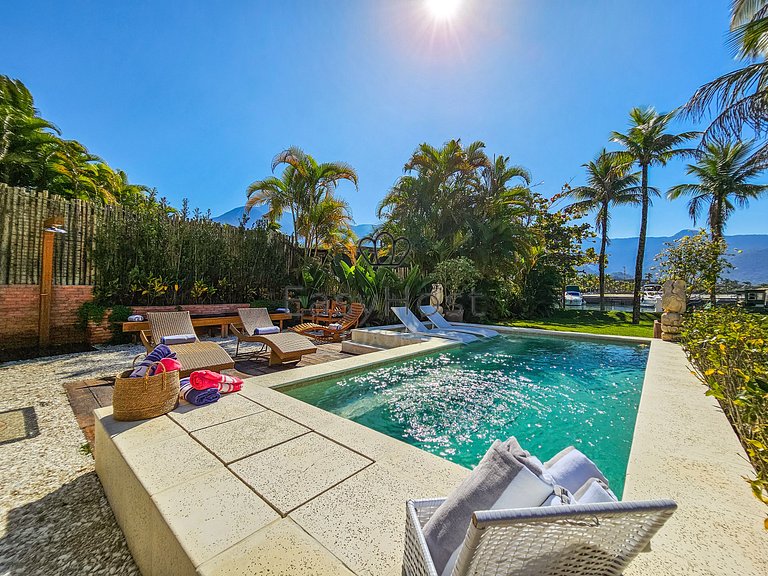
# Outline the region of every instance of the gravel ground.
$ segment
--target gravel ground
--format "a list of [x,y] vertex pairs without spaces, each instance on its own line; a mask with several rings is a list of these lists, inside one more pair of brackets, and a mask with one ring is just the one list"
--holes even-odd
[[0,380],[3,384],[3,393],[0,399],[0,412],[31,406],[36,412],[39,436],[0,446],[0,519],[0,575],[32,575],[83,574],[128,575],[139,574],[94,471],[94,461],[87,449],[87,443],[75,420],[63,387],[63,383],[114,374],[143,349],[138,345],[107,346],[98,351],[7,363],[0,366]]

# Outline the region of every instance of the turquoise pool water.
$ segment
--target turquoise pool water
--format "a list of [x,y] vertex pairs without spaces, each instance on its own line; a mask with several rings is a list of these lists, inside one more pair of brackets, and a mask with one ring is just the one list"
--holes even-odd
[[574,445],[594,460],[606,475],[617,494],[622,493],[649,347],[641,344],[617,344],[564,337],[503,336],[448,351],[410,359],[346,377],[283,390],[286,394],[344,417],[470,468],[478,462],[493,440],[516,436],[525,449],[546,460],[568,445]]

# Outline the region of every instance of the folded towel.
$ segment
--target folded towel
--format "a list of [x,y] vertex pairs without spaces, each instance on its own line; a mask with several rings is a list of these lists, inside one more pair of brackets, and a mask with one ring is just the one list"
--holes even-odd
[[169,347],[163,344],[159,344],[135,367],[130,376],[131,377],[143,377],[150,365],[163,359],[164,358],[171,358],[176,359],[176,354],[171,351]]
[[608,485],[608,480],[591,460],[580,451],[572,447],[568,447],[559,453],[544,465],[546,473],[551,476],[556,484],[565,488],[572,493],[576,493],[589,479],[596,478]]
[[[450,571],[449,561],[457,557],[456,551],[462,544],[473,512],[492,509],[519,474],[528,472],[537,476],[541,474],[541,468],[530,459],[530,454],[522,449],[514,437],[503,443],[497,440],[467,478],[452,492],[424,526],[424,535],[437,571],[442,574]],[[526,500],[525,495],[515,497],[515,502],[530,507],[538,506],[548,497],[535,490]],[[528,484],[528,478],[520,482],[521,487]]]
[[342,324],[338,323],[330,323],[328,326],[329,329],[334,330],[339,330],[342,328]]
[[162,365],[166,372],[170,372],[179,370],[183,369],[181,363],[177,359],[168,357],[160,360],[158,364],[153,365],[150,369],[150,375],[154,375],[163,372],[163,369],[158,365]]
[[276,310],[275,311],[279,313],[288,313],[291,311],[287,308],[282,307],[280,308],[276,308]]
[[145,320],[145,319],[142,315],[136,314],[134,315],[130,315],[127,319],[128,322],[141,322]]
[[180,398],[181,398],[190,403],[198,406],[213,403],[220,399],[220,394],[217,388],[211,388],[204,390],[196,390],[191,386],[189,378],[180,379]]
[[279,326],[271,326],[269,327],[264,327],[254,328],[254,335],[263,335],[279,333],[280,331]]
[[591,478],[574,494],[573,499],[579,504],[586,504],[606,502],[614,502],[618,500],[614,493],[608,487],[604,482],[597,478]]
[[193,343],[197,341],[196,334],[181,334],[179,335],[170,335],[161,337],[161,343],[168,345],[175,345],[189,343]]
[[190,377],[190,382],[192,387],[198,390],[203,390],[212,388],[216,388],[222,394],[240,391],[243,382],[242,379],[232,376],[222,374],[208,370],[193,371]]

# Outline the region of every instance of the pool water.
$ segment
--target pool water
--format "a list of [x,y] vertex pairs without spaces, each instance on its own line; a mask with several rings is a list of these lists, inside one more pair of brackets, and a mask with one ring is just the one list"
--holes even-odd
[[547,460],[567,445],[575,445],[597,463],[618,495],[622,494],[649,346],[642,344],[619,344],[570,338],[527,336],[504,336],[430,355],[417,357],[345,377],[281,390],[289,395],[470,468],[474,467],[494,440],[516,436],[522,446],[543,460]]

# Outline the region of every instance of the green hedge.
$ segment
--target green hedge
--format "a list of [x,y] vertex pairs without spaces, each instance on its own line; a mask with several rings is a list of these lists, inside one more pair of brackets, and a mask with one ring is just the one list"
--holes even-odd
[[687,316],[683,324],[682,343],[688,357],[698,376],[709,388],[707,394],[716,397],[740,438],[756,471],[756,477],[748,480],[756,497],[768,505],[768,316],[747,312],[740,308],[729,307],[695,312]]
[[274,299],[279,297],[283,288],[289,281],[291,249],[283,235],[260,224],[253,228],[235,227],[214,222],[208,218],[197,215],[191,219],[179,214],[167,214],[159,210],[134,211],[119,209],[109,211],[97,230],[92,254],[95,271],[94,292],[99,303],[131,305],[167,305],[246,302],[262,298]]

